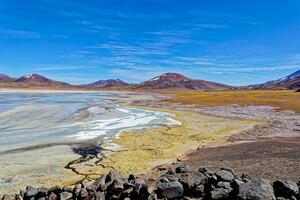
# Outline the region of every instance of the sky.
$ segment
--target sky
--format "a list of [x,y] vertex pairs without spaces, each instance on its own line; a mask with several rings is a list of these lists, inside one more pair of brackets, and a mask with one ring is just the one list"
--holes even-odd
[[50,78],[75,84],[84,84],[103,79],[118,78],[131,83],[137,83],[151,78],[165,72],[177,72],[193,78],[219,82],[231,85],[245,85],[263,82],[280,78],[300,69],[300,0],[205,0],[59,0],[0,0],[0,72],[16,77],[26,74],[36,73],[44,75]]

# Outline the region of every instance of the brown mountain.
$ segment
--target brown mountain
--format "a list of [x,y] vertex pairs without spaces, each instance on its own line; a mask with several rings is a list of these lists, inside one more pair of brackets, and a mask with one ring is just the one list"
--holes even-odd
[[293,89],[291,90],[299,89],[300,87],[300,70],[297,71],[287,76],[277,80],[271,81],[261,84],[246,86],[247,89]]
[[7,83],[12,82],[16,79],[11,77],[10,77],[4,74],[0,74],[0,83]]
[[27,87],[34,86],[50,86],[48,87],[55,86],[70,86],[69,84],[62,82],[52,80],[45,77],[41,75],[37,74],[28,74],[30,75],[26,75],[22,76],[14,81],[17,85],[24,86],[29,86]]
[[129,85],[129,84],[119,79],[110,79],[106,80],[101,80],[87,85],[88,87],[97,88],[116,88],[125,87]]
[[149,80],[135,86],[135,88],[156,89],[165,89],[186,90],[204,90],[202,91],[211,90],[225,90],[232,89],[233,87],[226,85],[218,83],[201,80],[193,79],[187,77],[181,74],[177,73],[166,73],[159,76],[153,78]]

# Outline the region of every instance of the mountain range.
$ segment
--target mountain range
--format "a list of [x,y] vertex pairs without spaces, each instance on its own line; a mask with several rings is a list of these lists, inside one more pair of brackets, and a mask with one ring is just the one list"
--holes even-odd
[[187,77],[181,74],[177,73],[166,73],[159,76],[153,78],[149,80],[136,85],[135,88],[147,89],[168,89],[189,90],[226,90],[231,89],[234,87],[218,83],[201,80],[193,79]]
[[95,88],[103,88],[120,87],[125,87],[129,85],[130,85],[130,84],[123,81],[119,79],[110,79],[106,80],[103,80],[97,81],[93,83],[85,85],[82,86],[85,86]]
[[0,86],[3,87],[30,87],[53,87],[57,88],[62,87],[68,87],[72,86],[70,84],[58,81],[52,80],[41,75],[37,74],[31,74],[22,76],[18,78],[13,78],[3,74],[1,74],[0,77]]
[[190,78],[178,73],[165,73],[151,79],[143,82],[139,84],[130,84],[123,81],[119,79],[115,79],[101,80],[88,84],[82,85],[73,85],[63,82],[52,80],[48,78],[38,74],[31,74],[22,76],[18,78],[13,78],[8,76],[4,74],[0,74],[0,88],[24,88],[46,88],[77,89],[111,89],[109,88],[118,89],[160,89],[183,90],[189,90],[210,91],[223,90],[246,89],[285,89],[300,90],[300,69],[294,73],[280,79],[260,84],[246,86],[240,87],[236,87],[214,82],[202,80],[194,79]]
[[265,83],[259,84],[254,85],[246,86],[246,88],[251,89],[293,89],[291,90],[299,89],[300,87],[300,70],[297,71],[287,76],[277,80],[269,81]]

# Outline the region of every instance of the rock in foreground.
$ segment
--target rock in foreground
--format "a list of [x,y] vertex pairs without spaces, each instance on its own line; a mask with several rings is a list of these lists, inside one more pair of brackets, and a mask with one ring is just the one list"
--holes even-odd
[[173,199],[216,200],[280,200],[300,200],[299,184],[288,180],[276,181],[272,184],[267,180],[263,179],[252,178],[246,175],[237,175],[231,168],[222,168],[215,172],[211,172],[202,167],[195,171],[191,171],[187,165],[178,166],[175,171],[170,170],[157,179],[145,179],[131,175],[127,178],[118,172],[113,170],[108,174],[100,177],[91,184],[86,186],[85,184],[79,183],[72,187],[56,187],[51,189],[41,188],[35,188],[29,185],[25,191],[21,191],[20,194],[12,195],[4,195],[1,200],[105,200],[124,199],[128,200],[132,199],[137,200]]

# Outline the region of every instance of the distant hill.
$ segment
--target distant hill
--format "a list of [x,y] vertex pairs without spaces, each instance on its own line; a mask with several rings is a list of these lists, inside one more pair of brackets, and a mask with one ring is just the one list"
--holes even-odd
[[300,88],[300,70],[297,71],[287,76],[277,80],[271,81],[266,82],[266,83],[247,86],[245,87],[248,89],[290,89],[294,90]]
[[10,77],[4,74],[0,74],[0,83],[7,83],[12,82],[16,79],[11,77]]
[[85,89],[89,90],[98,89],[134,89],[144,90],[149,89],[159,89],[182,90],[214,91],[219,90],[246,89],[283,89],[300,90],[300,69],[290,75],[277,80],[271,81],[261,84],[252,85],[240,87],[235,87],[219,83],[209,81],[194,79],[190,78],[178,73],[165,73],[151,79],[143,82],[139,84],[130,84],[123,81],[119,79],[115,79],[101,80],[88,84],[84,85],[73,85],[63,82],[53,80],[41,75],[37,74],[31,74],[22,76],[19,78],[13,78],[9,76],[4,74],[0,74],[0,88],[34,88],[57,89]]
[[86,85],[87,87],[98,88],[119,88],[128,86],[129,84],[119,79],[109,79],[107,80],[102,80]]
[[227,90],[233,88],[230,86],[218,83],[201,80],[193,79],[187,77],[181,74],[177,73],[165,73],[161,75],[153,78],[149,80],[135,86],[134,85],[135,88],[146,89],[164,89],[185,90],[200,90],[204,91],[209,90]]
[[26,75],[22,76],[14,81],[16,83],[27,86],[70,86],[70,84],[53,80],[50,79],[41,75],[37,74],[28,74],[30,75]]
[[58,81],[52,80],[48,78],[38,74],[31,74],[22,76],[19,78],[12,78],[6,75],[2,74],[0,74],[0,87],[7,88],[23,88],[46,87],[51,89],[52,88],[63,88],[72,86],[70,84]]

